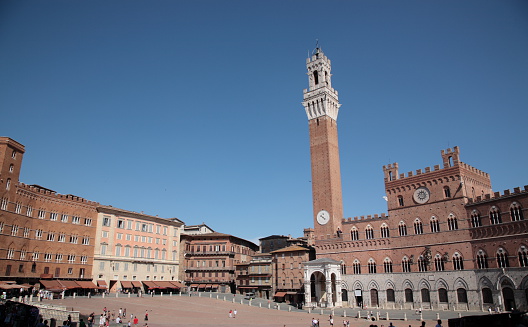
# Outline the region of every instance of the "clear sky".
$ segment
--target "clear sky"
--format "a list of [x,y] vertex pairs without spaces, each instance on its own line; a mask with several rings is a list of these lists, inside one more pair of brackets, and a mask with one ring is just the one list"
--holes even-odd
[[189,225],[205,222],[214,230],[254,241],[273,234],[301,236],[303,228],[313,227],[308,125],[302,102],[303,91],[308,85],[305,61],[317,40],[325,53],[332,61],[333,85],[342,104],[338,118],[344,209],[346,218],[386,212],[382,165],[398,161],[401,173],[441,164],[440,150],[457,145],[461,148],[461,160],[490,174],[495,192],[528,184],[527,154],[528,92],[528,1],[447,0],[439,1],[186,1],[90,0],[4,1],[0,1],[0,135],[11,137],[26,146],[21,181],[28,184],[38,184],[64,194],[73,194],[107,205],[163,217],[177,217]]

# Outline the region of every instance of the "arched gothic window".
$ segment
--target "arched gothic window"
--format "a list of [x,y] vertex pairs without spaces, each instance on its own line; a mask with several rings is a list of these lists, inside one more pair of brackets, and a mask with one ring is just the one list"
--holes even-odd
[[500,268],[504,268],[509,267],[509,261],[507,252],[502,248],[499,248],[496,255],[497,261],[497,266]]
[[403,196],[400,195],[396,198],[398,199],[398,203],[400,207],[404,206],[404,203]]
[[452,261],[453,263],[453,269],[456,270],[462,270],[464,269],[463,264],[463,259],[461,255],[457,252],[453,255]]
[[438,219],[434,216],[432,216],[430,220],[430,225],[431,231],[432,233],[436,233],[440,232],[440,228]]
[[418,260],[418,267],[420,272],[426,272],[427,270],[427,263],[424,257],[422,256],[420,256]]
[[405,272],[411,272],[411,264],[410,260],[406,257],[405,256],[402,260],[402,271]]
[[382,224],[381,229],[381,237],[385,238],[389,238],[390,236],[389,232],[389,228],[387,224],[383,223],[385,224]]
[[407,228],[405,222],[401,221],[400,222],[398,227],[399,231],[399,235],[402,236],[407,236]]
[[389,258],[385,258],[384,263],[384,272],[387,273],[392,273],[393,271],[392,262]]
[[435,261],[435,270],[438,271],[444,271],[445,267],[444,266],[444,262],[443,258],[440,254],[436,254],[434,261]]
[[445,198],[450,198],[451,196],[451,194],[449,186],[445,186],[444,189],[444,194]]
[[376,272],[376,265],[375,261],[371,258],[368,263],[368,268],[369,274],[375,274]]
[[358,259],[355,259],[353,263],[353,268],[354,274],[361,274],[361,265]]
[[452,214],[451,213],[448,217],[448,226],[449,230],[456,230],[458,229],[458,225],[457,218]]
[[480,227],[482,226],[481,219],[479,212],[477,210],[473,210],[471,214],[471,221],[472,227]]
[[374,234],[372,226],[368,225],[365,230],[366,239],[372,239],[374,238]]
[[419,218],[416,218],[414,222],[414,230],[415,234],[423,234],[423,225]]
[[527,246],[522,245],[519,250],[518,254],[519,262],[519,266],[522,267],[528,267],[528,251],[526,247]]
[[359,235],[358,231],[356,227],[353,227],[351,231],[351,238],[354,242],[355,241],[359,240]]
[[490,218],[491,224],[497,224],[502,223],[502,221],[499,209],[495,206],[493,206],[490,211]]
[[520,221],[524,219],[522,209],[518,203],[516,202],[514,202],[510,207],[511,220],[514,221]]
[[477,259],[477,267],[480,269],[487,269],[488,267],[488,261],[486,253],[482,250],[482,249],[478,251],[476,259]]

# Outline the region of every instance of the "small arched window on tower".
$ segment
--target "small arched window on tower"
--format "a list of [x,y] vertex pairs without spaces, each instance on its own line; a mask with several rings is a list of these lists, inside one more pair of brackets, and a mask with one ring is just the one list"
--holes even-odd
[[328,73],[329,72],[325,71],[325,81],[326,85],[329,85],[329,80]]
[[490,211],[490,216],[491,224],[497,224],[502,223],[502,221],[499,209],[495,206],[493,206]]
[[481,218],[479,213],[477,210],[473,210],[471,214],[471,221],[472,227],[478,227],[482,226],[481,222]]
[[478,269],[487,269],[488,267],[488,259],[486,253],[481,248],[477,253],[476,260],[477,258],[477,265]]
[[522,211],[522,209],[518,203],[514,201],[510,207],[511,220],[514,221],[520,221],[524,219]]
[[436,233],[440,232],[439,223],[438,219],[434,216],[432,216],[430,220],[430,228],[432,233]]
[[450,156],[448,158],[448,167],[452,167],[454,166],[453,162],[453,158],[454,157]]
[[399,206],[404,206],[404,204],[403,195],[402,197],[401,195],[397,197]]
[[509,267],[509,260],[507,252],[502,248],[499,248],[496,255],[497,263],[498,268],[505,268]]
[[451,196],[451,194],[449,186],[445,186],[444,189],[444,194],[445,198],[450,198]]
[[313,73],[314,80],[314,84],[317,85],[318,85],[319,81],[318,71],[316,69]]
[[452,261],[453,265],[453,269],[456,270],[462,270],[464,269],[463,264],[463,259],[461,255],[457,252],[453,255]]
[[400,222],[398,227],[399,231],[399,235],[402,236],[407,236],[407,228],[405,222],[401,221]]

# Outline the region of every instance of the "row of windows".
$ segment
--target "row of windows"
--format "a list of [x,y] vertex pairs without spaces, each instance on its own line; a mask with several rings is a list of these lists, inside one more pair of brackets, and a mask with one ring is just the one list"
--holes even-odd
[[[129,262],[110,262],[109,265],[111,270],[115,272],[120,271],[129,271],[131,264],[132,266],[132,271],[137,272],[138,270],[138,263],[134,263],[130,264]],[[172,272],[170,266],[151,264],[141,265],[144,266],[146,271],[149,272],[153,271],[154,272],[158,272],[159,269],[161,273],[166,273],[166,268],[170,272]],[[99,271],[106,271],[106,261],[99,261]]]
[[[61,263],[65,262],[65,258],[68,263],[76,263],[77,256],[74,254],[69,254],[65,256],[61,253],[57,253],[55,254],[47,252],[43,254],[42,258],[39,252],[32,252],[30,258],[29,258],[27,250],[23,249],[19,254],[18,260],[24,261],[28,259],[32,261],[42,261],[41,259],[45,262],[52,262]],[[8,248],[6,258],[9,259],[15,259],[15,252],[18,252],[13,248]],[[88,260],[88,256],[80,256],[80,264],[86,264]]]
[[[12,265],[6,265],[6,267],[5,276],[9,276],[11,275]],[[60,267],[56,267],[55,270],[54,277],[56,278],[60,277],[61,269]],[[79,268],[79,278],[84,278],[85,270],[85,268]],[[37,271],[37,266],[35,262],[31,265],[31,273],[36,273]],[[19,264],[18,273],[24,273],[25,271],[24,272],[25,265],[23,264]],[[43,272],[43,274],[49,274],[50,272],[50,267],[44,267]],[[73,273],[73,269],[74,268],[70,267],[66,270],[68,275],[72,275]]]
[[[517,202],[513,202],[510,206],[510,213],[511,221],[519,221],[524,220],[523,212],[521,206]],[[499,224],[503,222],[502,215],[500,211],[496,206],[492,206],[489,212],[490,223],[493,225]],[[480,213],[476,210],[473,210],[471,214],[471,223],[472,227],[482,227],[482,221]]]
[[[432,261],[421,255],[416,262],[419,272],[431,271],[434,262],[434,269],[437,271],[442,271],[446,270],[445,265],[449,260],[447,256],[445,255],[436,254]],[[503,268],[510,267],[510,261],[511,259],[503,248],[499,248],[495,256],[497,268]],[[528,249],[522,245],[518,252],[518,267],[528,267]],[[452,256],[451,261],[453,270],[464,270],[464,258],[457,252]],[[477,255],[476,260],[478,268],[483,269],[489,268],[488,262],[488,258],[483,250],[480,250]],[[401,262],[402,272],[412,272],[411,266],[414,262],[412,258],[404,257]],[[393,273],[393,262],[388,258],[386,258],[383,263],[383,271],[386,273]],[[368,273],[371,274],[377,273],[377,265],[374,259],[370,258],[367,264]],[[362,266],[359,260],[357,258],[353,263],[353,274],[362,274]],[[342,273],[346,275],[346,266],[342,263]]]
[[[136,246],[132,247],[128,245],[123,246],[120,244],[115,245],[115,256],[117,257],[136,258],[140,258],[162,260],[167,260],[167,250],[163,249],[161,250],[157,248],[155,249]],[[100,255],[109,255],[109,245],[103,242],[100,246]],[[177,251],[172,251],[172,261],[177,261]]]
[[[448,230],[458,230],[458,220],[453,214],[449,214],[447,221]],[[434,215],[430,220],[430,225],[429,223],[431,233],[436,233],[440,232],[440,222]],[[413,225],[415,235],[424,234],[424,229],[423,224],[420,218],[416,218]],[[407,236],[408,232],[407,225],[401,220],[398,226],[398,230],[399,236]],[[380,229],[380,234],[382,238],[386,238],[390,237],[390,230],[387,224],[383,223]],[[367,225],[365,229],[365,239],[375,239],[374,229],[371,225]],[[359,234],[359,230],[354,226],[351,230],[351,239],[355,241],[360,239]]]
[[[65,233],[57,233],[52,231],[46,232],[40,229],[33,230],[27,227],[21,227],[17,225],[12,225],[10,233],[7,235],[16,236],[16,237],[21,236],[25,238],[30,238],[32,233],[34,233],[34,239],[55,242],[78,244],[80,240],[82,245],[90,245],[90,236],[81,236],[74,234],[69,235]],[[2,222],[0,222],[0,234],[4,233],[7,226]]]
[[[187,245],[186,250],[192,253],[201,253],[222,252],[226,252],[227,247],[226,244],[216,244],[214,245]],[[245,246],[235,245],[231,245],[231,252],[244,254],[247,255],[251,255],[255,252]]]
[[[130,234],[116,233],[116,236],[117,240],[123,240],[123,236],[125,236],[126,241],[132,241],[132,237],[134,240],[134,242],[150,243],[151,244],[155,242],[155,244],[161,244],[165,245],[167,244],[167,240],[165,239],[155,238],[148,236],[134,235]],[[108,238],[109,236],[109,231],[102,231],[101,234],[102,238]],[[175,246],[177,242],[173,240],[173,246]]]
[[[71,216],[67,214],[60,214],[57,212],[49,212],[42,208],[37,210],[37,219],[45,219],[47,218],[51,221],[59,221],[67,224],[70,220],[72,224],[83,224],[86,226],[91,226],[93,222],[91,218],[85,218],[74,215]],[[25,215],[28,217],[33,217],[33,207],[29,205],[24,207],[20,202],[14,203],[14,212],[17,214],[23,214],[22,212],[23,206],[25,209]],[[0,205],[0,209],[7,211],[8,209],[9,200],[6,198],[2,198]]]
[[[511,207],[511,213],[512,221],[517,221],[524,220],[523,214],[520,206],[515,202]],[[492,224],[497,224],[502,223],[501,215],[497,208],[494,206],[490,212],[490,220]],[[431,233],[437,233],[441,231],[440,226],[440,222],[436,216],[431,217],[429,226]],[[447,219],[447,227],[450,231],[459,229],[457,218],[452,214],[450,214]],[[423,224],[420,218],[416,218],[413,224],[414,235],[424,234],[424,229]],[[482,226],[480,214],[475,209],[471,216],[471,223],[472,227],[478,227]],[[398,229],[399,236],[408,236],[408,229],[406,224],[402,221],[399,222]],[[390,230],[387,224],[383,223],[380,229],[380,234],[382,238],[386,238],[390,237]],[[375,239],[374,230],[370,224],[365,229],[365,239]],[[351,233],[351,240],[360,240],[358,228],[352,226]]]
[[[159,224],[147,223],[140,221],[136,221],[131,219],[127,219],[117,218],[115,227],[119,229],[125,229],[139,231],[147,233],[154,233],[154,228],[156,234],[168,235],[168,226],[163,226]],[[102,225],[106,227],[111,227],[112,223],[112,218],[109,216],[103,216]],[[174,232],[174,236],[177,236],[177,230],[175,227]]]
[[196,262],[196,267],[226,267],[226,261],[224,260],[191,260],[189,264],[190,267],[194,267],[194,266]]

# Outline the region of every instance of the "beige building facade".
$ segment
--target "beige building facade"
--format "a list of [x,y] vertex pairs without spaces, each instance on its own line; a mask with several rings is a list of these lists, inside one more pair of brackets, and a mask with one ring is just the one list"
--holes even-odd
[[182,230],[183,222],[176,218],[168,219],[120,209],[109,206],[98,206],[97,231],[95,241],[93,279],[100,285],[107,287],[110,292],[145,292],[160,289],[176,288],[170,281],[179,282],[180,255],[180,235]]

